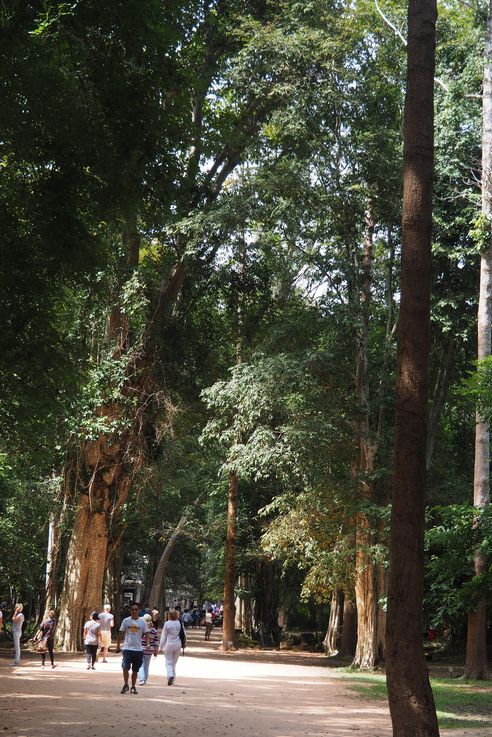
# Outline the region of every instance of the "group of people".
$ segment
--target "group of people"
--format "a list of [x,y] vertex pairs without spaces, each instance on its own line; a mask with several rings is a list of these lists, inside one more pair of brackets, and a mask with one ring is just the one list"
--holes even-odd
[[[144,685],[148,682],[151,659],[160,652],[164,653],[168,686],[173,686],[176,676],[176,665],[181,651],[186,645],[185,627],[195,627],[203,623],[205,627],[205,640],[209,640],[214,620],[220,613],[219,607],[214,615],[212,606],[207,605],[200,609],[196,607],[185,609],[182,615],[179,606],[168,611],[160,637],[157,630],[160,619],[158,609],[141,608],[136,602],[128,606],[118,632],[116,652],[122,652],[123,686],[120,693],[137,693],[136,684]],[[106,663],[111,640],[111,631],[114,625],[114,618],[109,604],[105,604],[101,612],[93,611],[90,618],[84,623],[83,634],[87,670],[94,670],[99,654],[103,657],[101,662]],[[47,653],[50,659],[51,668],[57,668],[54,659],[54,638],[56,626],[56,613],[51,609],[41,624],[33,640],[35,647],[41,658],[41,667],[45,669]],[[14,645],[14,665],[19,666],[21,654],[20,642],[24,620],[23,605],[19,603],[15,605],[12,620],[12,630]],[[3,616],[0,609],[0,630],[3,626]]]
[[[122,620],[118,634],[116,652],[121,652],[120,645],[123,640],[122,654],[123,686],[120,693],[137,693],[136,684],[138,679],[140,685],[145,685],[148,681],[151,658],[157,657],[159,650],[165,653],[168,685],[172,685],[175,677],[175,669],[180,650],[184,645],[182,638],[182,629],[177,612],[173,610],[168,611],[168,620],[164,625],[160,641],[157,629],[159,619],[157,610],[142,611],[136,602],[129,606],[128,615]],[[94,670],[98,651],[103,655],[102,663],[107,662],[106,657],[111,641],[111,629],[114,624],[114,618],[110,611],[110,604],[105,604],[103,613],[94,612],[84,626],[84,643],[88,669]],[[131,670],[131,688],[129,684]]]
[[[150,662],[153,657],[157,657],[159,651],[164,652],[168,687],[172,686],[176,676],[176,666],[181,650],[185,646],[186,638],[178,613],[175,609],[170,609],[167,614],[167,620],[163,625],[160,641],[150,612],[140,616],[139,605],[135,603],[130,606],[130,616],[124,618],[120,625],[117,642],[116,652],[120,652],[120,643],[123,638],[122,654],[123,686],[120,693],[124,694],[129,691],[133,694],[138,693],[136,687],[137,677],[140,685],[145,685],[149,675]],[[131,669],[131,688],[129,685]]]
[[88,670],[90,669],[94,670],[98,652],[99,650],[102,655],[102,662],[107,663],[107,656],[111,642],[111,630],[114,625],[114,618],[109,604],[105,604],[102,612],[93,611],[91,615],[91,619],[84,624],[84,631],[83,636]]

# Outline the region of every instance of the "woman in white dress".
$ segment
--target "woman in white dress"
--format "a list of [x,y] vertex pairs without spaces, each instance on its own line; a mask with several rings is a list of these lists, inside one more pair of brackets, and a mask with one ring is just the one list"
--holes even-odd
[[170,609],[168,613],[168,618],[164,625],[161,636],[160,643],[160,651],[164,653],[165,659],[166,669],[168,680],[168,686],[173,685],[176,673],[175,672],[177,660],[178,660],[181,648],[180,634],[181,626],[176,610]]

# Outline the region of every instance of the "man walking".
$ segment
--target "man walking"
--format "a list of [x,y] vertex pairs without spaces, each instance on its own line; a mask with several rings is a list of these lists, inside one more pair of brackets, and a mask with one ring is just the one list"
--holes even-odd
[[103,659],[102,662],[107,663],[107,656],[111,642],[111,629],[114,625],[114,618],[111,612],[111,608],[110,604],[105,604],[103,608],[103,612],[99,613],[99,617],[101,640],[101,651]]
[[124,684],[121,690],[122,694],[127,693],[129,689],[128,681],[130,668],[132,669],[132,677],[131,694],[138,694],[135,686],[138,672],[143,662],[143,649],[142,636],[146,635],[147,646],[150,647],[149,632],[149,628],[147,623],[143,617],[139,617],[139,605],[134,602],[130,608],[130,616],[122,620],[118,635],[116,652],[120,652],[120,641],[123,634],[124,636],[122,666],[123,672]]

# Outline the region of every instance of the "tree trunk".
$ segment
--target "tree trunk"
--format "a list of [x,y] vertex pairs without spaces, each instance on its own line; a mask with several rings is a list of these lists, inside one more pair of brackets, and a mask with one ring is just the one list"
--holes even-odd
[[242,630],[243,633],[249,637],[251,637],[252,629],[252,618],[250,584],[249,576],[246,574],[239,574],[237,583],[239,590],[246,595],[236,597],[235,620],[235,627]]
[[52,609],[56,609],[57,595],[57,589],[56,580],[61,542],[61,525],[55,524],[55,515],[51,512],[49,520],[49,527],[47,553],[45,592],[45,615]]
[[42,619],[46,619],[50,610],[57,608],[58,600],[58,578],[60,561],[62,549],[63,527],[70,498],[70,474],[71,470],[69,465],[65,472],[61,487],[56,495],[61,506],[58,513],[51,512],[49,524],[50,530],[48,545],[47,559],[44,614]]
[[266,559],[259,559],[256,563],[256,590],[254,612],[254,628],[256,631],[258,639],[263,646],[279,646],[281,630],[278,623],[278,591],[279,577],[277,567],[275,563]]
[[342,627],[342,636],[340,648],[340,655],[354,657],[356,651],[357,637],[357,614],[356,607],[352,599],[345,595],[344,600]]
[[238,479],[236,471],[232,471],[229,476],[227,515],[227,531],[225,553],[223,628],[223,635],[222,646],[225,651],[234,648],[235,632],[235,597],[234,593],[235,575],[235,552],[236,522],[238,498]]
[[[488,235],[486,247],[481,255],[480,268],[480,289],[479,293],[477,357],[479,361],[491,356],[492,288],[492,2],[489,0],[488,6],[482,103],[483,108],[482,161],[482,213],[487,223]],[[488,670],[486,634],[487,614],[485,601],[481,601],[475,611],[469,613],[464,678],[488,679]],[[483,510],[490,503],[490,439],[489,426],[477,413],[475,439],[474,490],[473,496],[474,504],[479,510]],[[474,561],[474,573],[479,576],[487,571],[487,561],[481,552],[477,550]]]
[[[360,324],[357,333],[356,372],[356,394],[360,410],[360,414],[357,424],[357,448],[358,452],[357,473],[363,504],[375,503],[375,487],[370,477],[374,470],[380,430],[376,433],[371,429],[371,413],[369,389],[368,350],[369,329],[372,293],[373,236],[374,228],[372,213],[372,205],[369,200],[366,215],[364,246],[363,281],[360,299]],[[373,559],[372,548],[376,541],[375,533],[377,529],[364,510],[359,510],[356,519],[355,589],[357,613],[357,644],[353,666],[362,669],[374,669],[379,661],[381,647],[378,651],[378,616],[380,609],[378,605],[379,593],[377,583],[377,568]]]
[[[66,482],[69,492],[67,497],[75,500],[76,505],[74,526],[67,553],[63,592],[60,604],[59,623],[56,634],[58,644],[65,650],[72,651],[80,648],[82,635],[81,625],[93,609],[101,606],[103,593],[108,547],[113,537],[119,512],[127,498],[132,478],[142,461],[142,451],[138,437],[143,420],[135,409],[135,426],[115,438],[101,434],[97,440],[83,442],[75,458],[71,459],[66,472]],[[130,344],[128,316],[116,302],[109,314],[106,339],[116,361],[127,354]],[[126,250],[126,266],[131,271],[138,266],[140,239],[133,217],[127,223],[121,238]],[[109,402],[100,406],[96,412],[111,421],[121,420],[122,408],[118,404]],[[145,388],[142,382],[142,375],[135,371],[135,376],[142,394]],[[119,297],[118,292],[113,296],[117,303]],[[136,387],[128,387],[131,393]]]
[[439,733],[434,702],[423,651],[423,583],[426,443],[427,435],[432,213],[433,153],[433,99],[435,52],[435,27],[437,12],[435,0],[409,0],[407,76],[404,123],[404,154],[400,314],[398,330],[396,428],[390,550],[390,563],[386,639],[386,665],[389,703],[394,737],[437,737]]
[[339,591],[333,591],[331,600],[329,618],[327,631],[323,643],[325,653],[330,656],[336,655],[338,652],[338,636],[342,611],[341,606],[341,597]]
[[59,611],[59,622],[56,633],[58,645],[66,652],[81,649],[82,639],[82,626],[92,611],[101,607],[111,520],[126,500],[130,484],[130,480],[125,469],[114,463],[114,455],[119,449],[108,445],[103,437],[100,441],[88,444],[83,447],[86,465],[73,472],[67,482],[76,484],[73,497],[78,499],[74,526],[67,553],[64,582]]
[[156,607],[162,615],[165,604],[165,588],[164,584],[166,571],[169,560],[179,538],[188,524],[189,521],[187,515],[183,515],[180,519],[173,532],[168,540],[161,556],[155,573],[149,598],[149,607]]
[[106,573],[104,587],[104,603],[110,603],[115,623],[118,627],[121,620],[121,577],[123,565],[124,551],[121,541],[112,551],[106,564]]
[[371,670],[375,668],[378,661],[377,642],[377,616],[378,612],[375,567],[370,557],[369,547],[372,540],[371,532],[363,514],[359,514],[358,518],[356,558],[356,576],[355,587],[357,607],[357,643],[353,666],[365,670]]

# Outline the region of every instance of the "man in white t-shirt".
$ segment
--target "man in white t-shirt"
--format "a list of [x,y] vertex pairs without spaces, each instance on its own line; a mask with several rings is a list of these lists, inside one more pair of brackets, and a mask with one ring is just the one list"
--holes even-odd
[[143,617],[139,617],[139,605],[134,602],[130,608],[131,616],[124,619],[121,623],[117,641],[117,652],[120,652],[120,643],[123,633],[124,635],[122,667],[124,680],[124,684],[121,690],[122,695],[130,690],[128,683],[130,666],[132,670],[132,678],[131,693],[134,694],[138,693],[135,686],[138,673],[143,661],[143,651],[142,636],[146,634],[147,645],[150,649],[149,628],[147,622]]
[[105,663],[107,662],[106,658],[111,644],[111,629],[114,625],[114,618],[112,613],[110,604],[105,604],[103,608],[103,612],[99,613],[99,617],[101,640],[101,650],[103,658],[102,662]]

